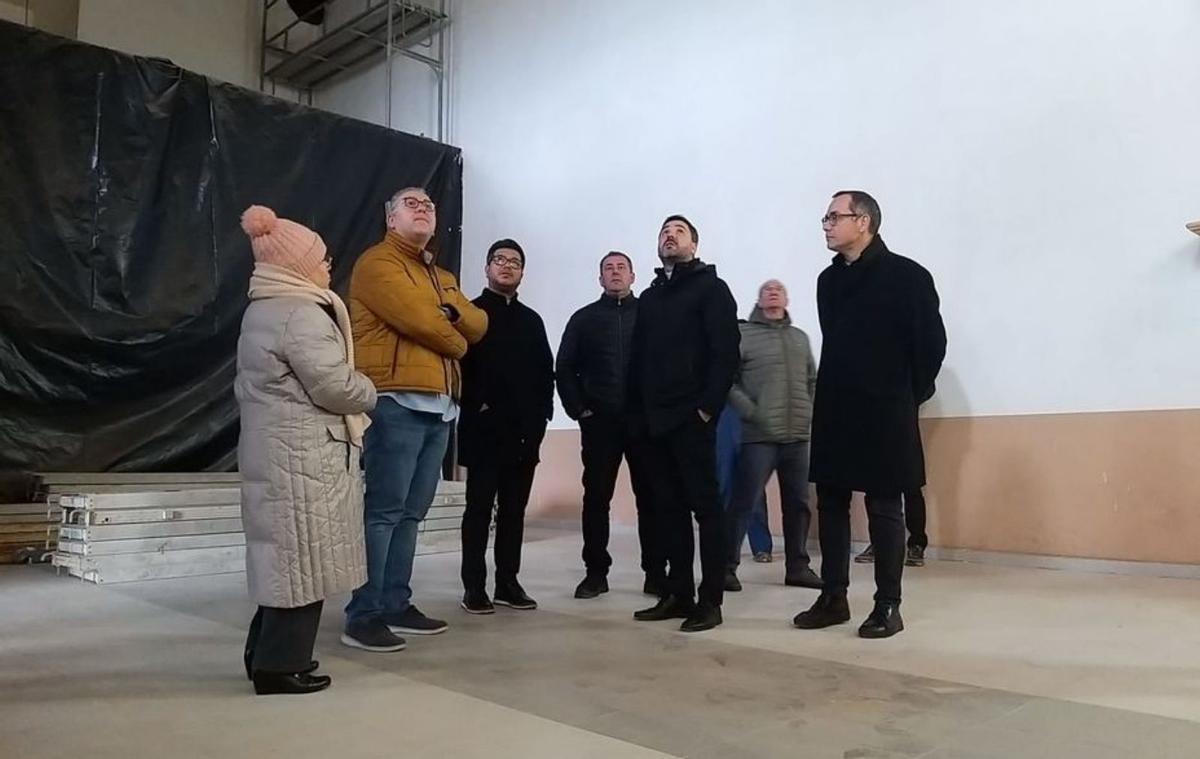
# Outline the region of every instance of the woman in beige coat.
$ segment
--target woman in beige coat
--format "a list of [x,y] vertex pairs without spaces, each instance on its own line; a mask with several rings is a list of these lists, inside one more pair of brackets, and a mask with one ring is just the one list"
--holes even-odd
[[235,391],[240,407],[241,431],[238,451],[249,594],[259,607],[250,627],[244,662],[257,694],[316,692],[331,684],[328,676],[315,675],[312,654],[324,598],[360,587],[366,581],[359,457],[367,412],[375,406],[376,392],[369,379],[355,371],[349,318],[342,300],[331,290],[326,246],[316,233],[261,206],[251,206],[242,216],[242,227],[249,236],[256,261],[238,345]]

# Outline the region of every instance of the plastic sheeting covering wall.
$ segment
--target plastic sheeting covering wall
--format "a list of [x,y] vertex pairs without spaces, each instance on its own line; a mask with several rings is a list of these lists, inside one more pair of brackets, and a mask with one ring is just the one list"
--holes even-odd
[[239,415],[232,389],[236,344],[253,258],[239,223],[240,211],[256,202],[318,230],[335,258],[334,287],[344,294],[355,256],[383,236],[383,202],[396,190],[412,184],[427,187],[438,208],[440,264],[457,273],[460,255],[461,153],[455,148],[293,104],[186,72],[166,61],[133,57],[0,21],[0,252],[5,293],[0,298],[0,469],[103,471],[216,470],[235,466]]

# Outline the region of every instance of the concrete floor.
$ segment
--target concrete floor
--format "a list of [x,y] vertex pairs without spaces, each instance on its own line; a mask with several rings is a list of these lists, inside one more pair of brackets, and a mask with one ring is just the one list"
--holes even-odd
[[316,696],[255,698],[241,672],[240,654],[250,610],[240,575],[105,586],[83,585],[41,566],[0,569],[0,757],[95,759],[135,756],[238,757],[759,757],[1118,758],[1200,757],[1200,582],[937,562],[906,572],[905,633],[888,641],[860,641],[853,629],[870,608],[870,567],[855,566],[851,598],[854,623],[822,631],[794,631],[789,618],[811,602],[816,592],[782,587],[782,564],[743,564],[744,592],[727,597],[724,627],[701,635],[678,634],[673,623],[634,623],[629,614],[650,602],[641,594],[632,535],[616,533],[612,593],[590,602],[570,598],[578,570],[579,539],[572,533],[541,531],[526,545],[524,583],[543,608],[476,618],[458,610],[457,553],[420,558],[414,583],[422,610],[452,622],[446,635],[409,639],[408,651],[373,655],[339,646],[340,599],[328,604],[316,654],[335,685]]

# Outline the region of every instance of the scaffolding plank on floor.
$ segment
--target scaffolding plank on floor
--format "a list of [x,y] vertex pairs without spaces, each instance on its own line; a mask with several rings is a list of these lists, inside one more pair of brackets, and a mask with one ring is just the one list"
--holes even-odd
[[159,538],[186,535],[197,535],[242,532],[242,523],[240,516],[236,518],[193,520],[170,522],[143,523],[112,525],[94,525],[80,526],[64,525],[61,529],[61,538],[66,539],[95,542],[113,540],[148,538]]
[[58,543],[60,551],[87,556],[107,556],[125,554],[174,551],[188,549],[237,546],[245,544],[245,537],[241,532],[202,535],[188,535],[169,537],[125,539],[120,540],[94,541],[62,539]]

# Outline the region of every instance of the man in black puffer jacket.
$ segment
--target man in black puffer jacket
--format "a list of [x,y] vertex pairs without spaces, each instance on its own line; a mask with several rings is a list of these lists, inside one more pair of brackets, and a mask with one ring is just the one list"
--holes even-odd
[[[634,352],[630,375],[631,405],[643,415],[650,437],[649,460],[655,508],[670,570],[667,591],[656,606],[635,613],[638,620],[684,619],[681,630],[689,632],[708,630],[720,624],[727,548],[726,525],[716,480],[715,419],[724,406],[739,363],[739,335],[735,302],[726,284],[717,275],[715,267],[695,258],[698,236],[695,227],[683,216],[670,216],[661,227],[657,249],[663,264],[651,286],[643,292],[634,333]],[[699,526],[702,575],[698,605],[694,601],[693,563],[695,548],[691,519],[693,514]]]
[[644,591],[658,595],[665,582],[665,558],[655,534],[654,518],[650,506],[650,489],[646,471],[645,432],[627,413],[627,378],[639,301],[630,291],[635,278],[631,260],[624,252],[612,251],[600,260],[600,283],[604,292],[600,298],[573,313],[564,331],[557,357],[556,380],[564,411],[580,425],[584,496],[582,513],[583,553],[586,575],[575,591],[575,598],[594,598],[608,591],[607,574],[612,561],[608,548],[610,527],[609,508],[622,458],[627,461],[637,508],[642,568],[646,576]]

